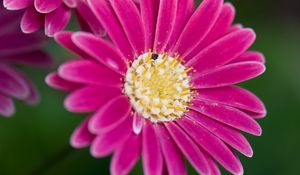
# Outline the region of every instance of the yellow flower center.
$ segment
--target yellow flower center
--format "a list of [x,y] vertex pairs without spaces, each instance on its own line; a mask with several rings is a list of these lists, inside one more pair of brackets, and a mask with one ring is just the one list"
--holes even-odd
[[143,116],[143,117],[148,119],[155,123],[158,122],[162,122],[171,121],[181,117],[187,109],[187,106],[191,99],[192,93],[190,82],[190,78],[187,73],[191,69],[187,69],[181,64],[182,60],[177,56],[174,58],[161,53],[160,55],[150,52],[139,56],[132,64],[126,74],[124,89],[124,93],[129,97],[134,110]]

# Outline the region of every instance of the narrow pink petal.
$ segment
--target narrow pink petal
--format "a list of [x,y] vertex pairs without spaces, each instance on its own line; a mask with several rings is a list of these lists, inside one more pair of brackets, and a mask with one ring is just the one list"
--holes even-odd
[[141,153],[141,136],[133,134],[125,141],[125,143],[121,145],[120,146],[114,153],[111,162],[110,169],[111,175],[127,175],[137,162],[139,157]]
[[120,123],[113,129],[107,132],[106,132],[99,134],[93,142],[91,146],[91,154],[95,157],[104,157],[110,154],[115,150],[119,148],[133,132],[132,131],[132,126],[131,128],[132,122],[132,116],[130,116],[126,118],[126,120]]
[[160,0],[160,2],[157,20],[156,30],[154,43],[153,50],[158,53],[164,52],[172,33],[170,32],[172,31],[175,24],[177,7],[178,4],[177,3],[178,0]]
[[77,90],[72,92],[68,96],[65,100],[64,104],[67,110],[77,113],[93,112],[96,111],[110,100],[122,94],[121,89],[119,88],[110,87],[106,86],[89,86]]
[[84,148],[90,145],[94,139],[95,137],[96,136],[89,132],[88,127],[88,123],[90,119],[90,117],[88,117],[75,129],[72,135],[70,140],[70,144],[75,148]]
[[74,44],[71,38],[73,34],[73,32],[65,31],[61,31],[63,32],[58,32],[54,35],[54,39],[62,46],[66,48],[80,56],[84,58],[89,58],[88,54],[84,52]]
[[55,33],[60,31],[64,29],[67,25],[71,17],[71,10],[67,7],[64,5],[62,5],[56,9],[52,12],[45,15],[45,31],[46,35],[51,37],[54,36]]
[[196,98],[202,99],[214,102],[221,104],[227,105],[241,109],[255,113],[264,114],[266,114],[266,110],[263,103],[259,98],[249,91],[245,89],[235,86],[230,86],[226,87],[210,89],[201,89],[201,93],[200,91],[199,94]]
[[78,32],[73,34],[72,39],[75,45],[87,53],[105,66],[123,75],[126,73],[127,66],[119,51],[117,50],[110,44],[106,41],[94,35],[88,33],[82,32]]
[[167,46],[165,50],[167,52],[173,49],[173,48],[181,33],[195,9],[194,4],[194,0],[176,0],[178,1],[178,5],[176,14],[176,18],[175,23],[173,28],[172,33],[168,42]]
[[233,32],[218,40],[203,50],[197,55],[189,61],[188,61],[186,65],[194,67],[198,72],[203,72],[222,65],[226,64],[240,55],[244,52],[251,46],[255,39],[255,34],[253,30],[249,29],[244,29],[234,32]]
[[77,14],[78,16],[78,12],[80,16],[83,21],[79,21],[79,22],[83,22],[87,24],[91,31],[93,31],[94,34],[96,34],[101,37],[105,35],[106,33],[103,28],[99,21],[88,6],[86,2],[80,1],[79,1],[77,6],[76,9]]
[[41,28],[43,26],[44,22],[44,15],[38,13],[33,7],[28,7],[30,8],[27,8],[22,18],[21,23],[21,28],[24,33],[31,33],[35,32]]
[[52,73],[51,73],[47,76],[45,80],[47,84],[53,88],[61,90],[70,91],[74,90],[80,87],[80,85],[66,80],[61,78],[57,73],[58,72],[54,72]]
[[239,24],[235,24],[233,25],[228,29],[226,33],[228,34],[242,29],[243,27],[243,25]]
[[134,53],[133,49],[124,32],[112,8],[109,3],[105,0],[87,0],[89,6],[103,26],[105,30],[108,34],[110,38],[122,53],[124,57],[129,59],[129,60],[133,59],[134,55]]
[[117,0],[109,0],[111,4],[111,5],[115,12],[125,32],[128,39],[135,51],[135,53],[139,55],[145,51],[145,36],[142,23],[141,17],[139,13],[139,11],[135,3],[131,0],[121,0],[123,1]]
[[177,52],[183,57],[193,50],[204,38],[208,33],[217,19],[220,13],[222,8],[223,0],[204,0],[200,5],[196,11],[194,13],[187,24],[177,42],[174,48],[174,52]]
[[262,63],[251,61],[246,61],[248,62],[244,62],[234,63],[219,67],[205,73],[197,73],[193,74],[192,83],[194,88],[200,88],[198,89],[221,87],[235,84],[243,82],[254,78],[260,75],[265,71],[265,67]]
[[251,61],[255,61],[260,63],[265,64],[265,59],[263,54],[259,52],[255,51],[249,51],[247,52],[246,52],[241,55],[235,59],[230,62],[233,63],[240,62]]
[[257,136],[261,135],[262,131],[262,130],[258,123],[252,118],[245,113],[233,107],[221,105],[221,104],[196,100],[195,100],[194,99],[193,104],[190,108],[207,116],[212,118],[213,119],[228,125],[232,127],[243,131]]
[[142,21],[145,31],[145,50],[148,50],[153,48],[153,46],[155,35],[157,19],[157,17],[159,6],[159,0],[143,0],[140,2],[141,14]]
[[229,29],[231,24],[232,24],[235,14],[235,10],[233,6],[229,3],[225,3],[222,8],[222,10],[217,20],[207,35],[203,40],[203,41],[198,44],[186,57],[185,55],[185,60],[188,60],[196,55],[203,49],[218,39],[225,34],[228,29]]
[[18,10],[26,8],[32,5],[34,0],[3,0],[3,5],[6,9],[11,10]]
[[[45,43],[45,37],[39,34],[27,35],[21,32],[16,32],[18,33],[11,33],[4,35],[0,36],[0,41],[7,41],[5,42],[0,42],[0,51],[1,55],[6,55],[6,56],[18,54],[22,54],[27,52],[40,49],[43,44]],[[30,40],[30,44],[29,42]]]
[[[128,97],[124,96],[118,96],[106,102],[92,117],[89,123],[89,128],[91,132],[95,133],[99,133],[106,132],[114,128],[128,118],[128,117],[133,118],[130,114],[131,110],[131,105],[129,104]],[[131,127],[130,127],[131,130],[133,128]],[[132,126],[132,122],[131,125]]]
[[108,68],[96,62],[91,61],[87,60],[77,60],[79,59],[75,60],[69,61],[60,66],[58,73],[61,77],[67,80],[77,83],[89,84],[94,85],[98,85],[117,86],[121,86],[122,84],[119,74],[116,73],[112,71]]
[[0,64],[0,92],[3,94],[14,97],[20,99],[26,99],[30,93],[30,89],[28,88],[27,83],[18,71],[15,70],[4,64]]
[[76,5],[82,1],[74,0],[63,0],[63,1],[67,6],[71,8],[76,8],[74,7],[78,6]]
[[52,59],[50,55],[46,52],[41,50],[33,50],[35,51],[31,51],[24,53],[15,54],[7,56],[1,57],[0,58],[1,61],[9,63],[20,64],[26,64],[41,67],[48,67],[52,65]]
[[212,119],[197,112],[191,111],[189,111],[186,115],[203,126],[205,128],[215,135],[221,139],[229,145],[248,157],[252,157],[253,153],[251,146],[247,140],[239,131],[232,128],[216,121]]
[[210,174],[210,169],[206,159],[203,154],[203,153],[198,147],[192,139],[177,125],[173,122],[168,122],[170,123],[165,123],[165,125],[170,134],[178,146],[179,148],[189,161],[195,169],[199,174],[207,175]]
[[27,87],[29,91],[29,92],[28,96],[23,100],[28,104],[33,105],[35,105],[39,102],[40,98],[40,96],[37,89],[35,85],[25,74],[21,73],[19,73],[20,78],[22,78],[26,84]]
[[154,127],[157,136],[159,137],[161,149],[162,151],[164,160],[167,167],[168,173],[170,175],[187,175],[187,171],[185,165],[184,159],[181,152],[172,138],[164,126],[159,124],[155,124]]
[[8,117],[12,116],[15,112],[15,108],[13,102],[14,101],[10,98],[4,95],[0,94],[0,115],[7,117]]
[[163,137],[161,136],[156,134],[151,122],[147,121],[147,122],[144,127],[143,132],[143,141],[142,156],[143,154],[142,160],[143,162],[144,174],[147,175],[162,174],[163,166],[163,158],[158,137]]
[[53,11],[59,7],[61,5],[62,1],[63,0],[53,0],[49,1],[41,0],[35,0],[34,3],[34,5],[37,11],[41,13],[49,13]]
[[224,143],[219,139],[211,133],[196,122],[193,121],[186,117],[184,117],[178,122],[180,122],[180,126],[192,137],[194,141],[208,153],[216,160],[226,169],[230,172],[237,175],[243,174],[243,169],[240,161]]
[[217,165],[213,159],[212,160],[211,156],[206,153],[204,154],[206,158],[210,168],[210,171],[211,175],[221,175],[221,173]]
[[133,126],[132,124],[133,132],[138,135],[141,133],[144,123],[144,120],[142,116],[141,116],[136,112],[133,116]]

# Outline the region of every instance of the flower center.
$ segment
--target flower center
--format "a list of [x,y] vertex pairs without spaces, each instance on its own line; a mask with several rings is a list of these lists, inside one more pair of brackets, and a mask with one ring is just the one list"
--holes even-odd
[[182,60],[177,56],[174,58],[161,53],[160,55],[150,52],[139,56],[132,64],[126,74],[124,89],[124,93],[129,96],[132,105],[136,112],[155,123],[160,122],[172,121],[182,116],[187,109],[187,106],[191,99],[192,93],[190,82],[190,78],[187,73],[192,69],[187,69],[181,64]]

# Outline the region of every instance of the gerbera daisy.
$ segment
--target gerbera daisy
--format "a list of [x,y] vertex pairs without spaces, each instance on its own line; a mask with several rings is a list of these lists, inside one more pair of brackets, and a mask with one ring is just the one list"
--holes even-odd
[[87,10],[87,7],[84,2],[86,0],[3,0],[3,4],[6,9],[11,10],[15,10],[26,9],[21,22],[21,28],[24,33],[30,33],[34,32],[38,30],[44,26],[45,30],[45,34],[48,36],[53,36],[57,32],[63,30],[67,25],[71,17],[71,9],[76,8],[76,10],[80,24],[85,24],[83,18],[89,18],[89,26],[93,31],[93,32],[98,34],[103,35],[104,32],[102,27],[96,19],[92,14],[90,10]]
[[12,99],[15,98],[22,100],[30,104],[34,104],[38,102],[39,96],[35,87],[29,79],[22,73],[18,71],[15,67],[15,65],[32,65],[42,67],[49,66],[51,63],[51,59],[47,53],[41,50],[42,44],[46,41],[43,35],[39,33],[27,35],[23,33],[19,28],[18,23],[21,18],[21,13],[13,13],[6,10],[2,7],[0,7],[0,76],[0,115],[8,117],[14,114],[15,110]]
[[55,72],[49,75],[46,82],[53,87],[71,92],[65,101],[66,108],[72,112],[92,113],[75,131],[71,138],[71,144],[78,149],[91,145],[91,154],[96,157],[101,157],[113,154],[110,170],[114,175],[128,174],[141,155],[145,175],[160,174],[186,174],[184,156],[199,174],[220,174],[216,161],[233,174],[243,174],[243,169],[240,161],[232,149],[234,149],[249,157],[253,154],[250,144],[239,131],[261,136],[261,129],[255,119],[264,117],[266,113],[263,103],[249,91],[234,85],[258,76],[263,73],[265,69],[263,56],[259,52],[247,51],[256,38],[253,30],[232,24],[235,12],[231,4],[225,3],[221,0],[204,0],[196,10],[193,0],[142,0],[138,9],[132,0],[87,0],[88,4],[107,32],[111,42],[101,39],[93,34],[82,32],[61,32],[55,36],[56,41],[65,47],[78,54],[79,58],[65,63]]

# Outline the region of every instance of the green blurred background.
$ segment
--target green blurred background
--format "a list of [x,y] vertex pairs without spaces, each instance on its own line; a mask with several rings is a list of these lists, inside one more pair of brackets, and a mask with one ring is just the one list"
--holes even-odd
[[[260,138],[247,135],[253,147],[255,153],[252,159],[246,158],[239,154],[244,166],[246,175],[293,175],[300,174],[300,76],[300,0],[233,0],[231,2],[235,5],[237,12],[236,22],[255,29],[258,38],[253,48],[263,52],[267,60],[267,72],[262,76],[241,85],[257,94],[266,104],[268,111],[267,117],[259,121],[263,129],[263,134]],[[69,145],[69,137],[73,130],[80,122],[84,116],[69,113],[63,107],[64,94],[47,87],[44,82],[44,77],[50,70],[23,68],[38,86],[42,97],[40,104],[36,107],[27,106],[20,102],[16,102],[17,108],[17,113],[12,119],[0,118],[0,175],[104,175],[109,174],[109,164],[110,158],[100,159],[95,159],[90,156],[88,149],[74,150]],[[47,47],[56,60],[55,66],[64,60],[73,57],[67,52],[51,41]],[[131,173],[135,175],[142,174],[142,168],[140,163]],[[189,166],[189,174],[196,174],[193,169]],[[222,174],[228,174],[225,170]]]

